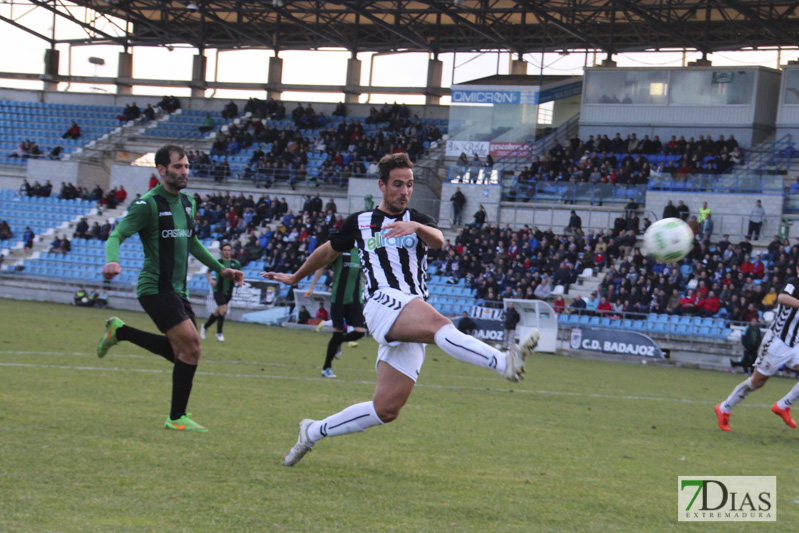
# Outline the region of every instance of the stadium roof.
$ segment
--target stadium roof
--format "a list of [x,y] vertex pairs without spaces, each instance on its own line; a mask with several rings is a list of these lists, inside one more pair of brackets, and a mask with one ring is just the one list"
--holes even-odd
[[[613,53],[661,49],[694,49],[707,53],[751,47],[798,47],[797,1],[755,0],[462,0],[396,1],[218,0],[29,0],[32,4],[81,25],[86,33],[84,38],[59,40],[25,27],[24,19],[15,20],[1,15],[1,19],[53,43],[95,44],[118,44],[124,46],[153,46],[185,43],[201,49],[265,48],[278,51],[341,48],[354,52],[421,51],[433,54],[486,50],[507,50],[519,55],[544,51],[592,49]],[[73,15],[75,5],[91,8],[84,17]]]

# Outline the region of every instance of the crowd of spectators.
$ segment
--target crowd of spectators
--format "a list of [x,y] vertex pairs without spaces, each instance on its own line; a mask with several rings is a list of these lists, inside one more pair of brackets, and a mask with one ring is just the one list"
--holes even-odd
[[[450,284],[464,279],[465,285],[475,290],[476,304],[501,309],[505,298],[550,300],[558,312],[601,313],[618,317],[625,313],[639,314],[660,313],[706,317],[720,317],[737,322],[748,322],[775,308],[779,287],[786,279],[795,275],[795,266],[799,260],[799,245],[775,236],[765,253],[754,253],[750,235],[734,244],[727,235],[711,243],[710,234],[697,233],[691,253],[683,260],[671,265],[659,264],[646,257],[636,245],[636,238],[645,228],[635,226],[637,206],[633,205],[614,221],[612,229],[584,232],[575,212],[563,235],[556,235],[551,229],[543,230],[526,226],[518,230],[484,223],[482,227],[464,226],[453,243],[448,240],[434,261],[439,275],[448,276]],[[563,285],[565,295],[586,267],[603,274],[597,288],[587,300],[577,295],[568,307],[563,297],[552,297],[554,286]],[[682,201],[678,208],[669,202],[667,210],[675,216],[688,217],[689,211]],[[699,213],[707,220],[711,217],[709,207]]]
[[[607,183],[615,185],[646,185],[652,176],[668,176],[681,181],[693,175],[712,175],[721,174],[733,165],[743,160],[743,154],[734,135],[721,135],[715,141],[709,136],[700,135],[698,139],[673,136],[665,143],[656,135],[651,138],[647,135],[640,139],[633,133],[623,137],[618,132],[612,139],[605,135],[590,136],[587,140],[573,138],[565,146],[556,140],[543,156],[537,156],[511,179],[511,188],[517,196],[524,196],[539,182],[585,183],[594,184]],[[675,161],[662,161],[654,165],[649,159],[656,154],[671,156],[678,156]],[[475,163],[464,160],[464,153],[458,161],[459,165],[475,167]]]
[[176,110],[181,109],[181,103],[176,97],[172,96],[165,96],[158,102],[157,107],[160,107],[165,113],[171,114],[175,112]]
[[301,212],[295,213],[289,209],[286,199],[275,196],[264,195],[257,199],[250,195],[240,194],[236,196],[226,193],[202,196],[195,195],[198,207],[196,222],[197,236],[201,239],[210,238],[230,242],[232,246],[232,256],[244,266],[253,261],[264,260],[266,270],[281,272],[291,272],[297,269],[315,248],[328,240],[331,229],[336,229],[342,224],[342,217],[337,214],[337,207],[333,198],[325,203],[319,195],[306,196]]
[[51,160],[59,160],[63,149],[61,146],[55,146],[49,153],[45,154],[41,149],[36,142],[27,140],[20,141],[12,153],[7,156],[12,158],[33,159],[47,158]]
[[[381,111],[375,110],[364,122],[371,124],[385,124],[369,135],[359,119],[340,120],[335,126],[324,114],[316,113],[311,104],[298,103],[291,113],[293,124],[279,127],[277,123],[268,123],[261,115],[269,116],[268,103],[252,98],[244,108],[253,114],[238,124],[231,124],[226,132],[219,131],[215,138],[208,158],[193,166],[198,175],[213,178],[220,182],[230,176],[230,166],[226,159],[255,147],[241,178],[269,187],[281,182],[293,187],[296,183],[308,181],[315,185],[324,184],[344,186],[350,176],[376,173],[377,161],[388,153],[406,152],[414,162],[425,152],[425,143],[441,139],[442,134],[436,126],[424,122],[417,116],[410,117],[406,106],[385,106]],[[319,168],[309,168],[309,159],[312,154],[324,154],[324,161]],[[346,117],[346,107],[340,103],[333,115]],[[315,137],[308,136],[309,130],[314,130]]]

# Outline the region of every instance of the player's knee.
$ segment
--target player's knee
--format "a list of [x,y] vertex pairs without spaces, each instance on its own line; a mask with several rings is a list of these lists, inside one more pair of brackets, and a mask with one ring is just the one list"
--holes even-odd
[[375,405],[375,411],[377,415],[381,422],[386,423],[392,422],[398,418],[402,406],[381,406]]
[[179,347],[179,353],[177,354],[178,358],[189,364],[198,365],[201,355],[201,345],[199,337],[189,340]]

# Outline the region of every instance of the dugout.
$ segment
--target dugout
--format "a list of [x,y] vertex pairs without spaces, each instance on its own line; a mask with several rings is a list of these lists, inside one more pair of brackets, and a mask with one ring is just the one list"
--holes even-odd
[[520,317],[520,321],[516,329],[516,339],[511,339],[515,342],[523,338],[532,327],[538,328],[540,335],[537,351],[555,353],[557,347],[558,321],[557,314],[547,302],[540,300],[506,299],[502,303],[512,302]]

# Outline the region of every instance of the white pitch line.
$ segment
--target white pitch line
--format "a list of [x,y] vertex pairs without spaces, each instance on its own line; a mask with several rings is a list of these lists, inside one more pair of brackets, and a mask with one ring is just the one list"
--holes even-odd
[[[513,388],[513,392],[520,393],[620,400],[669,402],[702,405],[714,405],[706,401],[702,401],[680,398],[669,398],[628,395],[619,395],[564,391],[554,391],[523,389]],[[375,381],[337,379],[332,381],[326,378],[316,378],[300,376],[295,376],[209,372],[197,371],[197,375],[220,377],[245,378],[308,381],[326,381],[330,383],[362,384],[373,385]],[[171,374],[172,370],[150,369],[134,369],[114,367],[103,367],[60,365],[46,365],[26,363],[12,363],[0,362],[0,367],[44,368],[74,370],[143,373],[154,373]],[[421,384],[416,383],[415,388],[423,388],[445,390],[478,391],[484,391],[488,388],[484,386],[464,387],[466,386]],[[748,403],[742,406],[762,408],[769,405]],[[492,388],[487,389],[496,392],[508,392],[508,388]]]

